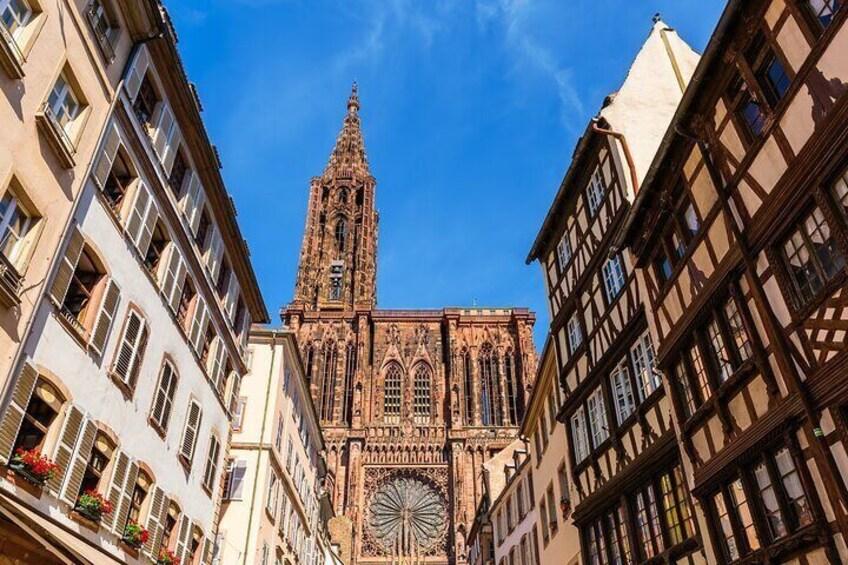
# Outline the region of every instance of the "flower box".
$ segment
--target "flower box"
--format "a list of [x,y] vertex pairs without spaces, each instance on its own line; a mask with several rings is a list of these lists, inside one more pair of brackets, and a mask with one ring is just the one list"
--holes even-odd
[[99,493],[93,490],[89,490],[82,494],[78,499],[74,509],[78,514],[95,523],[99,523],[103,516],[112,512],[112,504]]
[[180,565],[181,559],[175,555],[172,551],[165,549],[160,552],[158,558],[156,562],[157,565]]
[[121,541],[128,546],[136,550],[142,547],[149,540],[149,531],[136,522],[131,520],[125,527],[122,536]]
[[8,467],[17,475],[34,486],[41,487],[59,471],[59,467],[39,451],[35,449],[27,450],[19,447],[9,462]]

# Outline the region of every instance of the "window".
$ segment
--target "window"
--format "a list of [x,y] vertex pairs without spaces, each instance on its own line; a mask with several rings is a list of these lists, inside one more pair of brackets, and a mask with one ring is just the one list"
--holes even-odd
[[621,255],[618,254],[607,260],[602,269],[607,301],[610,303],[616,298],[623,288],[625,283],[625,276],[622,264]]
[[101,482],[104,477],[104,472],[108,466],[114,454],[116,446],[102,433],[98,433],[95,438],[87,463],[84,470],[83,476],[77,497],[90,490],[99,492],[105,487],[105,483],[101,486]]
[[31,8],[27,2],[23,0],[0,0],[0,18],[8,31],[11,33],[13,38],[19,39],[23,30],[29,22],[33,13]]
[[353,408],[353,400],[355,381],[355,375],[357,367],[357,350],[354,343],[348,343],[346,350],[345,374],[344,389],[344,393],[342,409],[342,415],[343,421],[349,425],[352,424]]
[[151,80],[149,76],[145,75],[142,81],[136,98],[133,104],[133,109],[140,122],[149,128],[152,127],[152,119],[158,103],[158,97]]
[[224,498],[228,500],[241,500],[243,496],[244,481],[246,474],[247,466],[247,462],[243,460],[230,460],[228,463],[225,485]]
[[214,486],[217,473],[219,456],[220,458],[221,445],[218,439],[215,435],[211,435],[210,442],[206,462],[204,470],[203,485],[211,492]]
[[576,463],[582,462],[589,455],[589,447],[588,432],[586,428],[586,421],[584,408],[581,405],[571,419],[571,428],[574,452]]
[[625,359],[615,368],[610,376],[610,380],[616,411],[616,417],[618,424],[622,424],[635,410],[635,404],[629,371],[627,362]]
[[805,2],[821,26],[823,28],[827,28],[832,21],[836,13],[842,8],[844,3],[843,0],[808,0]]
[[335,238],[337,252],[341,254],[345,252],[347,233],[347,219],[342,215],[337,221],[334,234]]
[[611,509],[596,520],[588,525],[584,534],[587,544],[588,563],[600,565],[608,563],[612,565],[624,565],[632,563],[624,509],[621,504]]
[[[761,548],[760,542],[754,524],[750,506],[741,480],[736,478],[714,495],[712,499],[716,519],[721,537],[721,547],[728,561],[738,560],[742,555]],[[737,530],[744,534],[737,540]]]
[[127,519],[127,523],[131,522],[141,523],[141,512],[146,502],[153,483],[152,479],[143,471],[139,471],[134,485],[132,491]]
[[136,384],[147,343],[148,335],[148,327],[146,322],[136,310],[130,309],[125,322],[123,332],[113,361],[112,374],[129,387],[130,390],[134,390]]
[[[61,410],[64,400],[55,387],[39,379],[35,384],[24,411],[11,451],[13,454],[17,449],[46,451],[46,442]],[[27,364],[22,371],[17,389],[27,391],[26,382],[31,386],[33,381],[37,376],[35,370]]]
[[[568,480],[566,472],[565,464],[563,463],[558,467],[557,472],[558,484],[560,492],[560,504],[566,504],[569,500],[569,487]],[[565,515],[563,518],[565,519]]]
[[266,498],[265,507],[271,516],[275,515],[278,491],[278,480],[276,474],[271,470],[269,474],[269,479],[266,494]]
[[674,205],[667,226],[661,236],[653,260],[655,273],[660,282],[665,282],[671,279],[675,268],[686,253],[692,241],[701,229],[701,222],[697,212],[690,199],[688,192],[681,179],[678,187]]
[[572,356],[576,352],[582,343],[582,333],[579,320],[577,313],[574,313],[567,323],[568,338],[569,352]]
[[[81,112],[82,104],[70,84],[68,78],[64,72],[58,78],[52,89],[48,99],[46,110],[50,118],[62,131],[66,136],[72,136],[74,122]],[[72,148],[73,144],[69,137],[67,137],[67,142]]]
[[175,370],[169,361],[164,361],[155,394],[150,416],[150,420],[160,431],[165,432],[167,429],[171,413],[178,378]]
[[546,492],[548,513],[547,518],[550,525],[551,535],[554,535],[558,529],[557,508],[552,482],[548,487]]
[[766,118],[766,112],[741,75],[738,75],[730,86],[726,96],[735,118],[740,125],[745,138],[750,142],[761,135],[765,126]]
[[413,409],[414,419],[417,424],[429,424],[431,416],[431,371],[425,364],[420,364],[415,368],[414,379],[414,386]]
[[386,372],[384,398],[384,420],[388,423],[399,423],[401,412],[401,373],[400,368],[396,363],[391,363]]
[[524,410],[519,381],[516,373],[514,353],[510,350],[505,353],[504,364],[505,378],[507,390],[507,401],[509,424],[513,426],[518,425],[522,419]]
[[593,447],[598,448],[609,436],[609,431],[607,425],[607,416],[603,398],[603,391],[602,387],[598,387],[594,393],[588,398],[587,402],[589,418],[589,425],[591,432]]
[[675,369],[676,384],[682,401],[685,417],[690,417],[710,396],[712,389],[703,361],[700,347],[696,342],[688,350],[684,351]]
[[87,18],[105,58],[111,63],[114,59],[115,54],[111,39],[116,35],[117,29],[110,21],[110,18],[104,6],[104,0],[91,0],[86,12]]
[[640,402],[645,401],[661,384],[661,379],[655,368],[655,355],[650,335],[647,331],[639,338],[634,346],[631,350],[631,357],[634,369],[638,387]]
[[845,259],[838,247],[831,229],[827,224],[820,208],[816,207],[812,212],[805,216],[781,246],[784,264],[795,291],[795,306],[801,309],[811,302],[829,281],[845,268]]
[[0,200],[0,251],[11,264],[17,268],[22,267],[25,260],[25,252],[31,239],[32,232],[39,219],[37,215],[30,211],[26,205],[20,201],[14,192],[7,190]]
[[202,409],[200,403],[192,399],[188,407],[185,426],[180,447],[180,456],[184,463],[190,466],[192,461],[196,445],[202,414]]
[[790,85],[791,81],[783,65],[761,30],[755,36],[745,53],[745,57],[753,72],[769,104],[773,108],[782,100]]
[[474,376],[472,370],[472,364],[469,350],[465,350],[462,355],[464,379],[465,414],[465,421],[466,425],[473,425],[475,413],[474,406]]
[[342,299],[343,263],[342,261],[332,261],[330,268],[329,289],[328,296],[330,301],[339,301]]
[[542,532],[544,544],[547,544],[550,538],[550,531],[549,527],[548,516],[547,503],[545,497],[543,496],[540,502],[540,512],[539,516],[542,528]]
[[570,261],[572,254],[571,244],[568,236],[568,232],[565,232],[559,242],[557,248],[557,253],[560,269],[564,270]]
[[586,189],[586,197],[589,209],[589,213],[590,217],[594,217],[602,202],[606,191],[606,188],[600,167],[597,167],[593,173],[589,183]]
[[483,426],[503,426],[503,412],[501,403],[502,395],[499,376],[497,355],[489,343],[484,343],[480,350],[478,362],[479,366],[479,374],[481,381],[481,405],[482,411],[481,418]]
[[334,341],[328,341],[324,344],[323,357],[323,365],[321,379],[320,417],[322,421],[329,422],[334,421],[335,398],[337,384],[337,372],[336,368],[337,360],[337,348]]

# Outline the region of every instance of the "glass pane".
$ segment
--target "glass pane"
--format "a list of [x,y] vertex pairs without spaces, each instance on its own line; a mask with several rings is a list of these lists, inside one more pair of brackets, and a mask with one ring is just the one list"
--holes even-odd
[[729,512],[722,493],[718,493],[714,496],[713,500],[724,540],[724,545],[725,551],[729,560],[734,560],[739,559],[740,553],[734,536],[731,522]]
[[760,496],[767,518],[773,540],[787,535],[787,530],[786,525],[780,509],[776,495],[765,463],[760,463],[755,470],[755,476],[760,492]]
[[690,203],[686,208],[684,212],[684,216],[685,224],[689,232],[690,236],[694,236],[698,232],[700,228],[700,224],[696,213],[693,204]]
[[804,526],[812,523],[812,514],[802,485],[792,457],[788,449],[783,447],[775,456],[775,461],[777,465],[785,491],[800,526]]
[[760,543],[755,528],[749,505],[743,487],[741,480],[737,478],[729,487],[730,495],[741,523],[745,531],[749,549],[756,550],[760,548]]
[[736,350],[743,361],[747,360],[752,354],[751,348],[746,331],[737,306],[734,299],[729,299],[725,305],[724,310],[726,318]]

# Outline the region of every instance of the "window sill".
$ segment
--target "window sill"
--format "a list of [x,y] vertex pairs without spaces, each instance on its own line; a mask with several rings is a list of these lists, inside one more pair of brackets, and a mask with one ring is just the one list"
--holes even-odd
[[134,392],[127,383],[125,383],[121,376],[113,371],[109,371],[108,375],[116,386],[121,392],[127,401],[132,399]]
[[25,75],[23,68],[25,57],[17,42],[5,26],[0,22],[0,64],[10,79],[17,80],[23,79]]
[[77,321],[73,314],[60,305],[58,305],[51,300],[56,317],[60,323],[81,348],[87,349],[87,331],[85,327]]
[[71,168],[76,164],[74,157],[76,152],[76,148],[66,131],[60,126],[48,104],[45,102],[36,114],[36,121],[39,128],[62,166],[67,169]]
[[163,441],[166,440],[167,433],[165,429],[164,429],[154,420],[149,415],[148,419],[148,423],[153,429],[160,437]]
[[824,285],[814,297],[810,299],[802,306],[797,306],[798,295],[791,283],[789,284],[791,295],[789,302],[792,310],[792,323],[795,328],[799,328],[829,297],[848,282],[848,275],[844,269]]

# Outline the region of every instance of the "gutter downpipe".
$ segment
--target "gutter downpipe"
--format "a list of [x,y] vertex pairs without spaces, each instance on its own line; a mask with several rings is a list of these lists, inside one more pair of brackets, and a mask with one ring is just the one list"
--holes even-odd
[[[268,419],[268,408],[270,400],[270,396],[271,384],[274,372],[278,331],[273,329],[271,332],[271,358],[265,395],[265,401],[263,409],[263,418],[260,432],[259,447],[260,445],[259,456],[254,474],[254,483],[251,494],[250,509],[253,509],[255,504],[258,486],[258,479],[264,435]],[[251,537],[251,530],[253,522],[253,513],[251,510],[248,520],[244,549],[241,561],[243,565],[247,565],[247,558]]]
[[610,136],[617,140],[622,146],[629,169],[634,197],[639,192],[639,182],[633,158],[627,141],[625,137],[622,133],[618,132],[598,126],[596,120],[592,125],[592,130],[600,134]]

